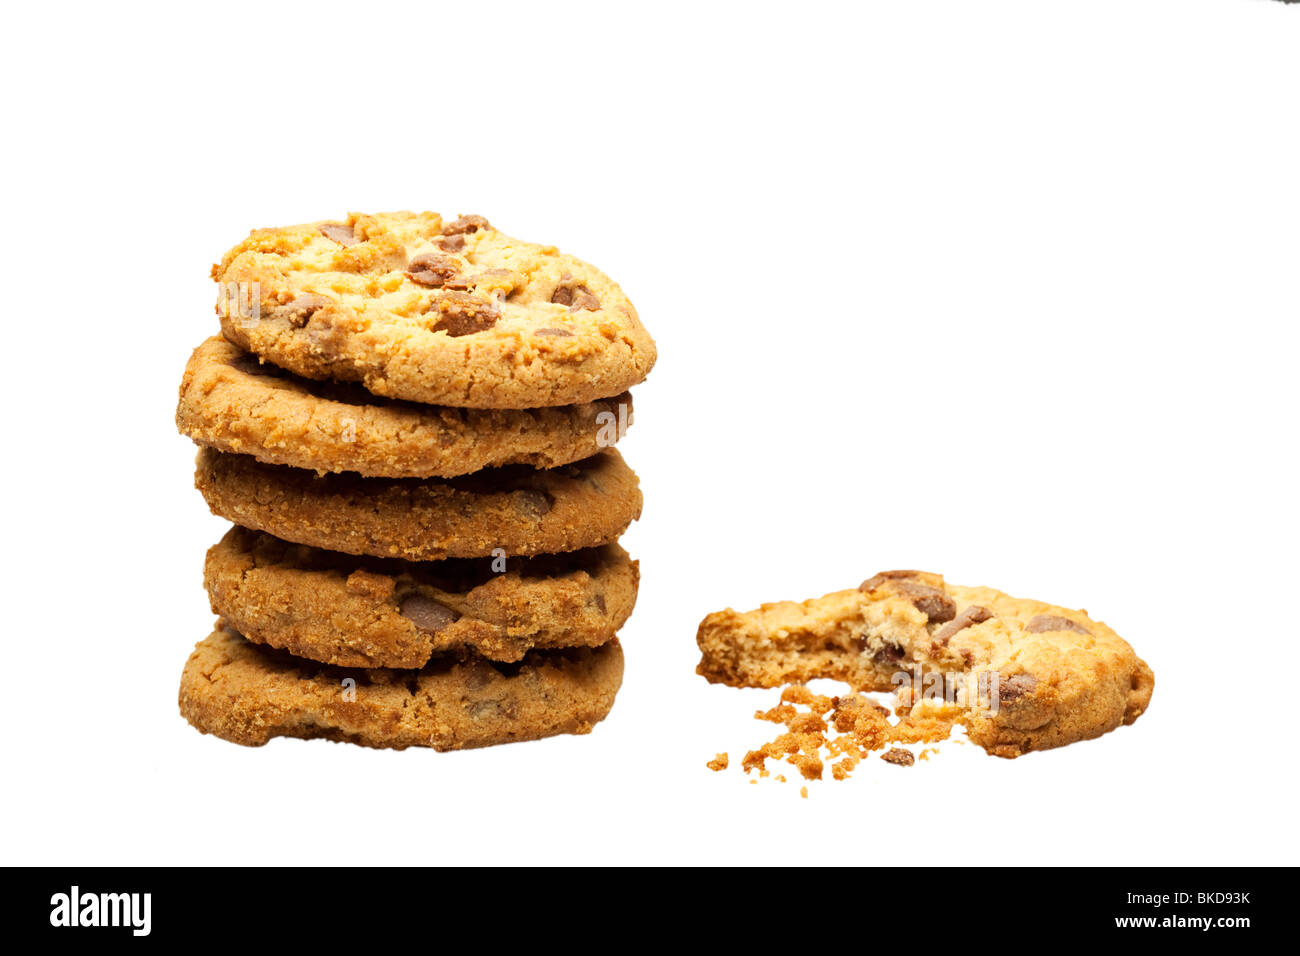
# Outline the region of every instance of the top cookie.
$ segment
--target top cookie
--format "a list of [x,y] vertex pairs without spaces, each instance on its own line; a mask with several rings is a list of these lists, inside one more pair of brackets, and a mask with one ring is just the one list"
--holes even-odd
[[350,214],[346,220],[255,231],[211,269],[220,286],[217,308],[225,338],[283,368],[309,378],[359,382],[375,394],[420,402],[470,408],[526,408],[580,403],[615,396],[644,379],[656,360],[656,347],[621,288],[599,270],[552,247],[511,239],[477,215],[446,222],[436,213],[401,212],[372,215]]

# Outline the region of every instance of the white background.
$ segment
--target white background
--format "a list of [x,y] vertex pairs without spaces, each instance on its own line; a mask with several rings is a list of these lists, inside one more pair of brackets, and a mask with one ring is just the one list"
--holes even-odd
[[[222,3],[219,16],[193,6],[23,5],[9,11],[4,35],[4,443],[6,492],[3,858],[22,863],[1002,863],[1297,863],[1292,719],[1297,639],[1296,372],[1300,242],[1300,7],[1256,0],[930,3],[563,5]],[[629,670],[613,714],[590,735],[448,755],[284,740],[250,750],[197,734],[176,713],[177,680],[188,652],[212,625],[200,578],[203,553],[225,529],[192,488],[192,446],[173,429],[175,393],[189,350],[216,328],[208,266],[252,228],[403,207],[485,215],[509,234],[557,244],[609,271],[633,298],[661,348],[623,452],[642,477],[646,511],[624,540],[643,565],[642,601],[623,634]],[[958,744],[907,771],[869,760],[848,783],[750,785],[735,765],[775,729],[750,717],[777,693],[712,687],[696,675],[695,625],[710,610],[818,595],[900,566],[1088,610],[1127,637],[1156,670],[1154,702],[1139,723],[1092,742],[1005,762]],[[722,775],[703,766],[720,749],[734,760]]]

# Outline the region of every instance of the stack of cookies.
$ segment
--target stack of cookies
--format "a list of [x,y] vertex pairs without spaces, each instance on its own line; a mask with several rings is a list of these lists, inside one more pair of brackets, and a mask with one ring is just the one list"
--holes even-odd
[[395,213],[255,231],[213,268],[222,333],[197,347],[184,373],[177,416],[179,430],[200,445],[195,483],[214,512],[235,524],[206,557],[205,583],[218,624],[195,649],[181,675],[180,711],[197,729],[237,743],[259,746],[274,736],[320,737],[378,747],[455,749],[588,731],[608,713],[622,680],[623,654],[616,634],[634,608],[639,570],[617,540],[642,509],[637,479],[613,446],[631,421],[630,387],[645,379],[656,358],[655,346],[621,289],[600,271],[551,247],[510,239],[479,216]]

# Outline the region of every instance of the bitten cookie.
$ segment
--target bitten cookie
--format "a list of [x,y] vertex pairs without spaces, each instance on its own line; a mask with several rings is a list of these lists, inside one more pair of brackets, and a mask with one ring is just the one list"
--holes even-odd
[[339,666],[421,668],[434,653],[476,654],[495,661],[516,662],[535,648],[602,645],[613,638],[632,612],[638,587],[638,566],[617,544],[560,555],[504,559],[504,572],[494,573],[492,558],[418,563],[349,556],[288,543],[264,533],[235,527],[208,551],[204,577],[213,610],[248,640],[281,648],[297,656]]
[[321,738],[379,748],[403,749],[409,746],[426,746],[442,751],[537,739],[562,733],[585,734],[609,712],[622,679],[624,654],[616,639],[598,648],[532,653],[520,664],[496,666],[477,657],[465,660],[443,659],[419,671],[335,668],[295,658],[285,652],[252,644],[219,622],[215,631],[195,647],[183,670],[179,695],[180,713],[198,730],[241,745],[261,746],[274,737]]
[[580,404],[527,410],[488,410],[441,407],[379,398],[357,385],[318,382],[297,378],[215,336],[195,349],[183,376],[176,418],[178,429],[197,443],[227,452],[249,454],[261,461],[325,472],[351,472],[378,477],[451,477],[509,463],[549,468],[586,458],[615,443],[631,420],[630,394]]
[[[940,575],[915,571],[892,571],[875,575],[855,590],[840,591],[800,603],[779,601],[742,614],[729,609],[704,618],[696,637],[703,656],[697,671],[713,683],[766,687],[821,678],[840,679],[860,691],[889,691],[899,688],[903,678],[931,675],[986,675],[987,701],[974,692],[966,701],[968,736],[994,755],[1009,757],[1092,738],[1134,721],[1147,709],[1154,683],[1152,671],[1116,633],[1084,612],[1012,597],[992,589],[947,585]],[[899,695],[904,708],[916,696],[914,679]]]
[[197,455],[196,484],[213,512],[241,526],[267,532],[287,541],[350,554],[423,561],[486,556],[501,548],[508,557],[557,553],[612,543],[640,513],[642,500],[636,476],[612,447],[581,462],[543,471],[514,466],[451,479],[397,479],[361,478],[350,473],[322,475],[300,469],[260,463],[251,456],[230,454],[204,448]]
[[372,215],[350,214],[347,220],[256,230],[211,269],[219,285],[218,308],[224,335],[232,343],[307,378],[359,382],[376,394],[426,403],[473,408],[523,408],[580,403],[618,395],[645,378],[656,360],[655,345],[620,287],[593,266],[550,247],[511,239],[478,215],[447,222],[435,213],[402,212]]

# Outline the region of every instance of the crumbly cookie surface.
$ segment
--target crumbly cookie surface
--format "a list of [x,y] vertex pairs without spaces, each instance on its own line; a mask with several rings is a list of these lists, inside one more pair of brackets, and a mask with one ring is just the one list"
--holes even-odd
[[497,574],[491,558],[418,563],[348,556],[285,542],[270,535],[234,526],[207,554],[204,577],[213,610],[248,640],[284,649],[299,657],[347,667],[420,668],[435,654],[476,654],[494,661],[517,662],[535,648],[598,646],[612,639],[634,609],[638,584],[638,566],[618,544],[564,554],[503,560],[505,570]]
[[183,669],[179,694],[180,713],[198,730],[244,746],[261,746],[274,737],[321,738],[379,748],[430,747],[442,751],[537,739],[562,733],[585,734],[608,714],[623,677],[623,653],[617,639],[595,649],[534,652],[515,665],[496,665],[479,658],[440,658],[419,671],[338,668],[299,659],[279,650],[250,643],[220,622],[212,634],[196,646]]
[[636,476],[613,447],[580,462],[545,471],[513,466],[450,479],[397,479],[361,478],[350,473],[320,475],[300,469],[262,463],[250,456],[230,454],[203,447],[197,457],[196,484],[213,512],[241,526],[267,532],[286,541],[350,554],[421,561],[490,556],[499,548],[509,557],[565,552],[612,543],[640,514],[642,500]]
[[630,394],[572,405],[522,410],[470,409],[434,406],[381,398],[356,385],[313,381],[294,376],[239,349],[219,336],[200,344],[191,357],[182,380],[176,418],[178,429],[197,443],[227,452],[249,454],[264,462],[328,472],[348,471],[374,477],[451,477],[501,465],[518,464],[547,469],[585,458],[614,443],[631,420]]
[[359,382],[375,394],[419,402],[470,408],[523,408],[580,403],[618,395],[645,378],[656,360],[656,347],[621,288],[595,267],[551,247],[512,239],[476,215],[446,221],[435,212],[349,215],[346,220],[256,230],[211,270],[219,285],[218,308],[224,336],[233,343],[305,378]]
[[[987,688],[997,687],[996,706],[970,707],[965,719],[970,738],[995,755],[1009,757],[1095,737],[1138,718],[1149,704],[1154,682],[1152,672],[1122,637],[1084,612],[1010,596],[989,588],[948,585],[940,575],[914,571],[879,573],[856,589],[835,592],[805,602],[776,602],[745,613],[728,610],[707,616],[698,629],[697,642],[703,654],[697,671],[711,681],[740,686],[772,687],[820,678],[838,679],[861,691],[888,691],[900,688],[899,675],[987,675]],[[915,694],[915,683],[899,692],[900,706],[905,712]]]

